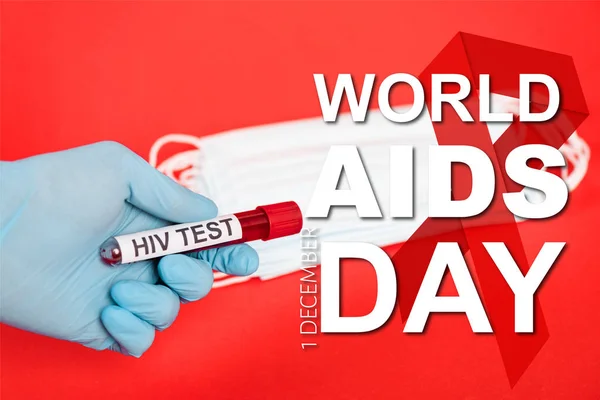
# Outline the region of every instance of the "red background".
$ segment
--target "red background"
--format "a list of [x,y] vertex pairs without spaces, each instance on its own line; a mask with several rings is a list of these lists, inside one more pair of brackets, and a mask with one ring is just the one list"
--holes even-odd
[[[145,157],[156,138],[175,131],[201,136],[240,127],[321,115],[311,74],[376,73],[381,77],[400,71],[418,75],[458,30],[573,55],[591,115],[579,130],[593,151],[588,176],[570,198],[569,210],[552,220],[519,225],[530,261],[545,241],[568,241],[568,247],[538,293],[551,336],[514,389],[510,389],[493,335],[473,335],[464,315],[433,315],[425,335],[405,335],[398,317],[374,333],[358,335],[319,335],[317,350],[301,351],[299,331],[299,273],[268,282],[252,282],[213,291],[204,301],[185,305],[173,327],[158,335],[153,347],[139,360],[31,334],[1,325],[1,394],[3,399],[164,397],[195,398],[415,398],[600,399],[600,288],[600,271],[596,261],[600,164],[597,160],[600,99],[599,3],[345,3],[304,3],[94,2],[1,2],[1,126],[0,159],[10,160],[107,139],[120,141]],[[368,267],[345,268],[344,312],[367,313],[374,302],[375,284]]]

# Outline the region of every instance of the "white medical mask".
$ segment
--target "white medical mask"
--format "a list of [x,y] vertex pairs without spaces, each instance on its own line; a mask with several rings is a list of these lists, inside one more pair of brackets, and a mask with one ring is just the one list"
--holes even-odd
[[[376,219],[360,219],[353,207],[333,207],[327,219],[305,219],[305,228],[318,228],[319,239],[329,241],[364,241],[383,246],[406,241],[427,217],[428,181],[428,147],[437,143],[433,127],[427,112],[411,123],[399,124],[388,121],[380,113],[372,112],[365,123],[354,123],[349,114],[340,114],[336,123],[325,123],[320,117],[241,129],[201,138],[180,134],[169,134],[155,141],[148,160],[162,172],[194,191],[210,198],[219,206],[219,211],[223,214],[252,209],[259,205],[291,200],[296,201],[304,212],[307,208],[326,157],[331,145],[354,144],[359,150],[384,218]],[[393,219],[389,217],[389,149],[391,145],[410,145],[414,147],[414,219]],[[259,270],[253,275],[265,280],[301,269],[300,239],[297,235],[268,242],[253,242],[252,246],[258,251],[261,260]],[[564,177],[570,189],[574,189],[586,173],[590,149],[575,133],[561,149],[573,166],[572,172]],[[158,164],[158,153],[167,143],[187,143],[194,149],[176,154]],[[489,123],[490,136],[494,142],[508,127],[509,123]],[[248,280],[248,277],[226,277],[217,273],[215,287]],[[346,184],[342,178],[341,189]],[[513,107],[501,106],[507,110]]]

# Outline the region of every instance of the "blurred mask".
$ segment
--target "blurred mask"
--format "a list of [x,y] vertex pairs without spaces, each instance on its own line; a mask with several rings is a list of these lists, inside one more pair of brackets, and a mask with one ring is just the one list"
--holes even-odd
[[[426,111],[414,122],[399,124],[391,122],[377,112],[372,112],[364,123],[355,123],[349,114],[340,114],[336,123],[325,123],[321,117],[266,125],[236,130],[200,138],[183,134],[169,134],[156,141],[150,152],[149,162],[163,173],[196,192],[212,199],[218,206],[221,215],[254,208],[259,205],[294,200],[306,211],[329,150],[332,145],[354,145],[358,148],[384,218],[375,219],[360,219],[353,207],[332,207],[328,219],[305,219],[305,228],[317,229],[319,241],[364,241],[380,246],[385,246],[406,241],[428,216],[428,147],[437,143],[433,126]],[[391,145],[410,145],[414,147],[414,218],[391,219],[389,210],[390,150]],[[299,270],[301,266],[300,250],[301,240],[298,235],[267,242],[253,242],[252,246],[258,251],[261,263],[255,275],[262,279],[269,279]],[[575,132],[561,149],[570,166],[562,171],[562,176],[570,190],[574,190],[586,174],[589,157],[589,147]],[[159,154],[162,148],[171,143],[188,144],[192,149],[175,154],[159,163]],[[492,109],[516,112],[519,104],[508,98],[492,95]],[[229,277],[216,273],[215,288],[250,279],[249,277]],[[491,138],[494,142],[511,123],[488,123]],[[343,175],[338,189],[348,189]],[[529,198],[536,198],[536,192],[526,193]]]

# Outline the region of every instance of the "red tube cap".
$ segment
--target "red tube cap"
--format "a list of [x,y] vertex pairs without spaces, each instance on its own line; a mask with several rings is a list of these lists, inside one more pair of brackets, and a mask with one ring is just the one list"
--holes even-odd
[[292,201],[285,202],[257,207],[257,209],[262,210],[267,216],[269,223],[269,232],[268,237],[262,240],[269,240],[277,238],[296,234],[301,231],[303,223],[303,219],[301,211],[298,205]]

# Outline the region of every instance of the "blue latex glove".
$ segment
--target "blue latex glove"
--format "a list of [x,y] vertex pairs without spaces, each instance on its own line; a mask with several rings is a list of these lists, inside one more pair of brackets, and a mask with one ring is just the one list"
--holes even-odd
[[204,251],[191,255],[172,255],[156,260],[109,268],[99,257],[99,247],[108,237],[162,227],[171,222],[181,223],[205,220],[217,216],[217,208],[213,202],[184,188],[149,165],[141,158],[121,145],[113,142],[103,142],[66,151],[42,155],[14,162],[0,163],[1,190],[0,205],[1,230],[0,234],[1,322],[23,329],[78,343],[99,350],[110,349],[138,357],[148,349],[154,340],[155,329],[161,330],[171,325],[178,313],[181,302],[202,299],[210,291],[213,281],[213,269],[229,274],[246,275],[255,272],[258,266],[258,254],[246,244]]

